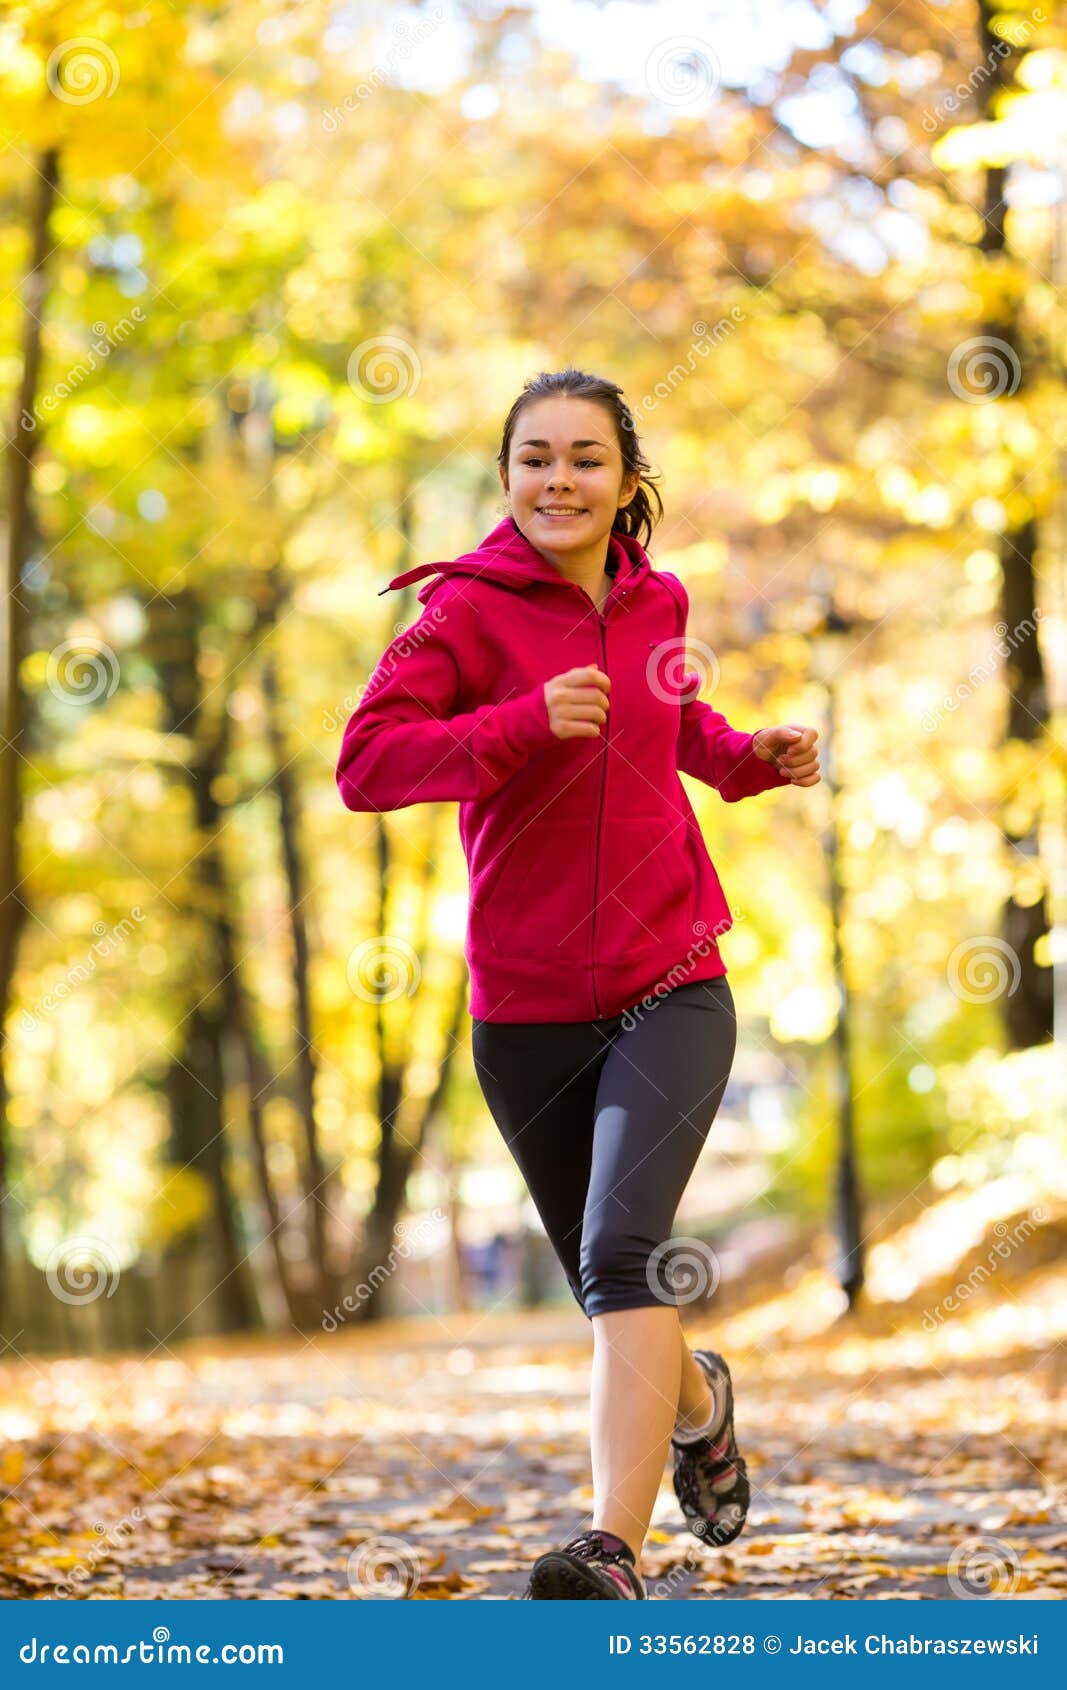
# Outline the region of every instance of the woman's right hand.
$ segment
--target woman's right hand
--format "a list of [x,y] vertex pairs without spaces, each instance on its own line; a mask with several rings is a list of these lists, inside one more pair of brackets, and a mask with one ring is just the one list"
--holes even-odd
[[572,669],[545,682],[544,691],[550,727],[559,739],[599,736],[607,717],[611,682],[606,674],[593,664]]

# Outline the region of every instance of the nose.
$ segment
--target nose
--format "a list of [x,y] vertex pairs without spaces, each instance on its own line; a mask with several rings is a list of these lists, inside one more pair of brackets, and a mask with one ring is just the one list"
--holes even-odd
[[548,479],[547,485],[552,490],[562,485],[573,486],[573,481],[565,465],[552,471]]

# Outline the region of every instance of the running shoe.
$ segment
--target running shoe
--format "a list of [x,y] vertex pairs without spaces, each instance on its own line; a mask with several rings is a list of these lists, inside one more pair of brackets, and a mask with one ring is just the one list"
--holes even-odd
[[[645,1584],[634,1563],[634,1558],[628,1546],[616,1536],[593,1530],[580,1535],[561,1547],[542,1554],[533,1566],[526,1595],[527,1599],[647,1599]],[[610,1537],[610,1545],[604,1539]]]
[[737,1539],[745,1524],[750,1498],[746,1464],[738,1451],[733,1422],[734,1398],[730,1373],[726,1361],[714,1351],[693,1351],[694,1359],[705,1373],[721,1410],[716,1434],[685,1444],[672,1440],[674,1459],[674,1488],[690,1530],[705,1543],[719,1548]]

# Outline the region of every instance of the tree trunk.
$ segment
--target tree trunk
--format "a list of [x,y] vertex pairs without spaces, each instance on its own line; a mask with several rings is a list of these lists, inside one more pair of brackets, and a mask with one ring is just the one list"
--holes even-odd
[[270,1171],[262,1101],[271,1084],[271,1073],[259,1045],[247,996],[244,991],[235,965],[229,979],[234,982],[227,996],[227,1018],[247,1089],[248,1128],[253,1167],[263,1209],[264,1241],[269,1247],[278,1289],[290,1322],[302,1331],[308,1323],[307,1302],[293,1282],[290,1265],[284,1251],[285,1222]]
[[5,1201],[8,1191],[8,1106],[6,1028],[12,993],[19,941],[27,910],[17,891],[20,881],[18,837],[21,815],[19,764],[26,723],[18,669],[25,652],[26,607],[23,602],[22,572],[29,550],[32,521],[32,467],[40,436],[40,427],[23,428],[23,420],[34,416],[40,370],[42,326],[45,312],[46,264],[51,242],[49,227],[58,183],[59,159],[57,148],[43,151],[36,166],[36,180],[30,229],[30,262],[23,288],[21,371],[10,437],[7,443],[8,519],[5,580],[0,585],[0,774],[0,1331],[6,1318],[6,1224],[10,1211]]
[[223,708],[221,732],[213,739],[204,727],[197,662],[201,610],[195,594],[183,590],[153,604],[149,648],[159,679],[168,731],[186,735],[193,749],[186,763],[200,848],[192,860],[194,907],[190,927],[194,958],[197,938],[203,939],[203,975],[194,974],[191,988],[198,1001],[181,1024],[181,1046],[173,1058],[167,1088],[171,1109],[171,1154],[179,1166],[193,1166],[208,1182],[212,1200],[211,1221],[169,1251],[178,1261],[190,1263],[206,1245],[213,1261],[211,1293],[221,1330],[247,1329],[259,1321],[253,1290],[237,1223],[235,1203],[228,1175],[229,1148],[225,1127],[225,1081],[223,1047],[227,1016],[225,969],[233,944],[227,933],[226,901],[217,848],[221,814],[213,788],[224,759],[229,718]]
[[448,1192],[449,1250],[449,1276],[451,1288],[450,1302],[452,1310],[458,1313],[469,1312],[470,1303],[463,1249],[463,1207],[460,1194],[460,1180],[461,1170],[450,1158],[447,1164]]
[[[1045,739],[1049,725],[1049,705],[1036,615],[1035,553],[1038,542],[1037,523],[1028,515],[1006,530],[1000,539],[1001,597],[999,618],[1012,651],[1005,664],[1008,704],[1005,738],[1033,745]],[[1020,1050],[1052,1038],[1053,970],[1036,962],[1035,946],[1040,940],[1047,948],[1050,925],[1047,883],[1043,883],[1040,897],[1024,903],[1011,894],[1002,909],[1002,937],[1020,964],[1017,988],[1000,996],[1010,1046]],[[1005,228],[1006,167],[992,165],[985,170],[982,249],[993,266],[1009,259]],[[1028,800],[1030,812],[1022,828],[1001,821],[1002,838],[1026,885],[1039,863],[1039,831],[1038,794],[1014,790],[1007,797],[1012,806]],[[1008,84],[1005,55],[995,49],[1002,44],[990,25],[1000,6],[979,0],[979,46],[991,73],[981,82],[981,116],[992,121],[1000,93]],[[1004,342],[1020,374],[1019,388],[1026,385],[1028,373],[1022,349],[1019,316],[1011,288],[1004,288],[1002,313],[988,318],[983,335]]]
[[[313,1024],[310,991],[310,947],[305,907],[308,894],[299,842],[300,802],[280,711],[275,654],[267,644],[262,665],[262,687],[273,762],[270,786],[277,800],[282,859],[288,894],[287,902],[292,948],[292,982],[297,1046],[295,1068],[295,1102],[304,1130],[304,1191],[309,1210],[308,1221],[309,1241],[319,1283],[318,1293],[323,1307],[335,1304],[337,1279],[327,1224],[333,1180],[322,1159],[315,1113],[315,1084],[317,1068],[313,1040]],[[283,594],[278,568],[272,571],[272,598],[268,619],[275,622]]]
[[[200,1002],[184,1022],[182,1056],[172,1061],[167,1078],[167,1093],[170,1105],[172,1159],[181,1167],[191,1167],[205,1179],[211,1194],[211,1215],[206,1227],[190,1228],[166,1253],[181,1270],[181,1297],[184,1303],[170,1329],[190,1324],[202,1303],[215,1309],[213,1328],[222,1331],[247,1330],[258,1322],[230,1189],[228,1145],[221,1103],[225,1091],[221,1049],[223,1022],[219,1007]],[[207,1243],[211,1282],[206,1292],[201,1291],[195,1270]],[[187,1306],[191,1286],[197,1292],[191,1306]],[[193,1323],[182,1336],[192,1335],[198,1328]]]
[[402,1070],[383,1064],[379,1095],[382,1131],[379,1155],[379,1175],[373,1203],[367,1218],[365,1237],[356,1281],[365,1285],[369,1293],[358,1309],[361,1320],[376,1320],[382,1312],[379,1282],[373,1271],[387,1262],[409,1175],[444,1106],[467,1004],[467,974],[464,966],[459,972],[451,1002],[449,1018],[445,1033],[445,1047],[434,1088],[409,1138],[401,1142],[396,1133],[396,1117],[402,1094]]

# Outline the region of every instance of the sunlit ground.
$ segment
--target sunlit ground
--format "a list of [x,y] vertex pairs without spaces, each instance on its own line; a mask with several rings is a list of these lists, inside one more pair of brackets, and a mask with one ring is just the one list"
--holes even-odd
[[[584,1525],[591,1501],[585,1433],[590,1338],[580,1313],[565,1308],[531,1314],[486,1310],[285,1341],[238,1340],[161,1349],[149,1357],[9,1361],[0,1369],[6,1449],[0,1463],[4,1595],[412,1597],[507,1598],[520,1594],[534,1555]],[[738,1393],[737,1429],[755,1486],[748,1531],[725,1554],[706,1549],[684,1529],[667,1473],[644,1562],[654,1596],[1062,1596],[1067,1590],[1067,1459],[1062,1432],[1067,1391],[1067,1266],[1062,1264],[1067,1211],[1060,1198],[1003,1188],[980,1204],[952,1195],[886,1238],[871,1256],[872,1300],[860,1316],[842,1318],[836,1285],[814,1259],[788,1287],[725,1287],[719,1318],[691,1320],[690,1339],[711,1341],[731,1359]]]

